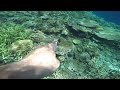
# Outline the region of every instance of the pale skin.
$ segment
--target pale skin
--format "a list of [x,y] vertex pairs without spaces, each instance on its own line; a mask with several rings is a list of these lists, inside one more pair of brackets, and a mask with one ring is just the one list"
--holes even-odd
[[60,63],[58,59],[57,60],[56,55],[54,49],[55,49],[53,43],[51,43],[47,45],[42,47],[38,47],[33,51],[26,56],[26,57],[21,60],[21,61],[8,64],[0,66],[0,79],[38,79],[42,78],[51,74],[55,71],[57,70],[60,65]]

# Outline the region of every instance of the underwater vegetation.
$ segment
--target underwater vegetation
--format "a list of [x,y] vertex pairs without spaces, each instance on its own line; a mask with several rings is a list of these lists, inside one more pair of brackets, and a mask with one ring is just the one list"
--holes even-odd
[[43,78],[46,79],[116,79],[120,78],[120,54],[119,56],[120,50],[120,26],[105,21],[92,13],[92,11],[0,11],[0,64],[3,64],[15,62],[15,61],[20,60],[38,45],[45,45],[50,42],[51,42],[56,39],[58,40],[58,44],[56,52],[57,57],[61,63],[61,64],[58,70],[51,75]]
[[[19,57],[20,59],[19,52],[18,53],[14,52],[16,47],[17,50],[17,46],[15,45],[19,45],[20,50],[24,47],[20,47],[25,45],[21,45],[24,43],[22,42],[20,46],[20,42],[16,40],[19,40],[30,39],[30,36],[29,38],[31,31],[26,29],[19,25],[15,25],[14,23],[10,24],[12,23],[2,23],[0,26],[0,44],[1,42],[0,47],[0,62],[3,63],[7,63],[18,59]],[[28,53],[26,52],[22,53],[25,55],[25,53]],[[27,42],[26,43],[27,45]]]

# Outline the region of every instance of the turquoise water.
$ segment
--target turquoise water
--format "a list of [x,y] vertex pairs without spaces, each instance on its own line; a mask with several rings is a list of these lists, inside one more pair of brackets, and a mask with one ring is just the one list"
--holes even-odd
[[104,18],[104,20],[115,23],[115,24],[120,25],[120,11],[94,11],[93,13],[98,16]]

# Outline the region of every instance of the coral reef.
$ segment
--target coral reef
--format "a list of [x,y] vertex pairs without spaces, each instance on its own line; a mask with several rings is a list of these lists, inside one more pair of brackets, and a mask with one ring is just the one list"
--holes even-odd
[[[23,46],[32,48],[33,47],[39,45],[44,45],[57,39],[58,44],[56,52],[57,58],[60,60],[61,64],[59,69],[50,76],[43,78],[46,79],[82,79],[109,78],[120,78],[120,54],[119,56],[120,50],[120,26],[107,22],[100,18],[96,16],[91,12],[87,11],[9,11],[11,12],[4,11],[0,11],[0,37],[0,44],[1,42],[0,49],[0,62],[3,61],[6,63],[10,62],[14,62],[11,60],[16,57],[15,61],[19,58],[21,58],[27,54],[27,52],[25,52],[22,56],[22,54],[16,55],[8,52],[8,47],[13,43],[20,40],[33,40],[29,42],[28,41],[27,45],[21,45]],[[20,51],[21,50],[23,49],[26,51],[26,49],[21,47]]]

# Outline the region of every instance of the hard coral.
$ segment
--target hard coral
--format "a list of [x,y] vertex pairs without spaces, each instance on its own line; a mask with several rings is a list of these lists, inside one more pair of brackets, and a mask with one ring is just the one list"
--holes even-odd
[[72,42],[63,38],[61,38],[59,44],[58,42],[58,47],[57,54],[60,55],[64,55],[71,51],[73,49],[73,45]]
[[18,52],[21,53],[25,51],[26,51],[30,50],[33,46],[33,41],[31,40],[19,40],[13,43],[12,44],[10,48],[10,51],[14,53]]
[[46,36],[42,31],[38,30],[34,31],[30,36],[30,38],[34,41],[32,42],[39,43],[46,40],[47,37]]

